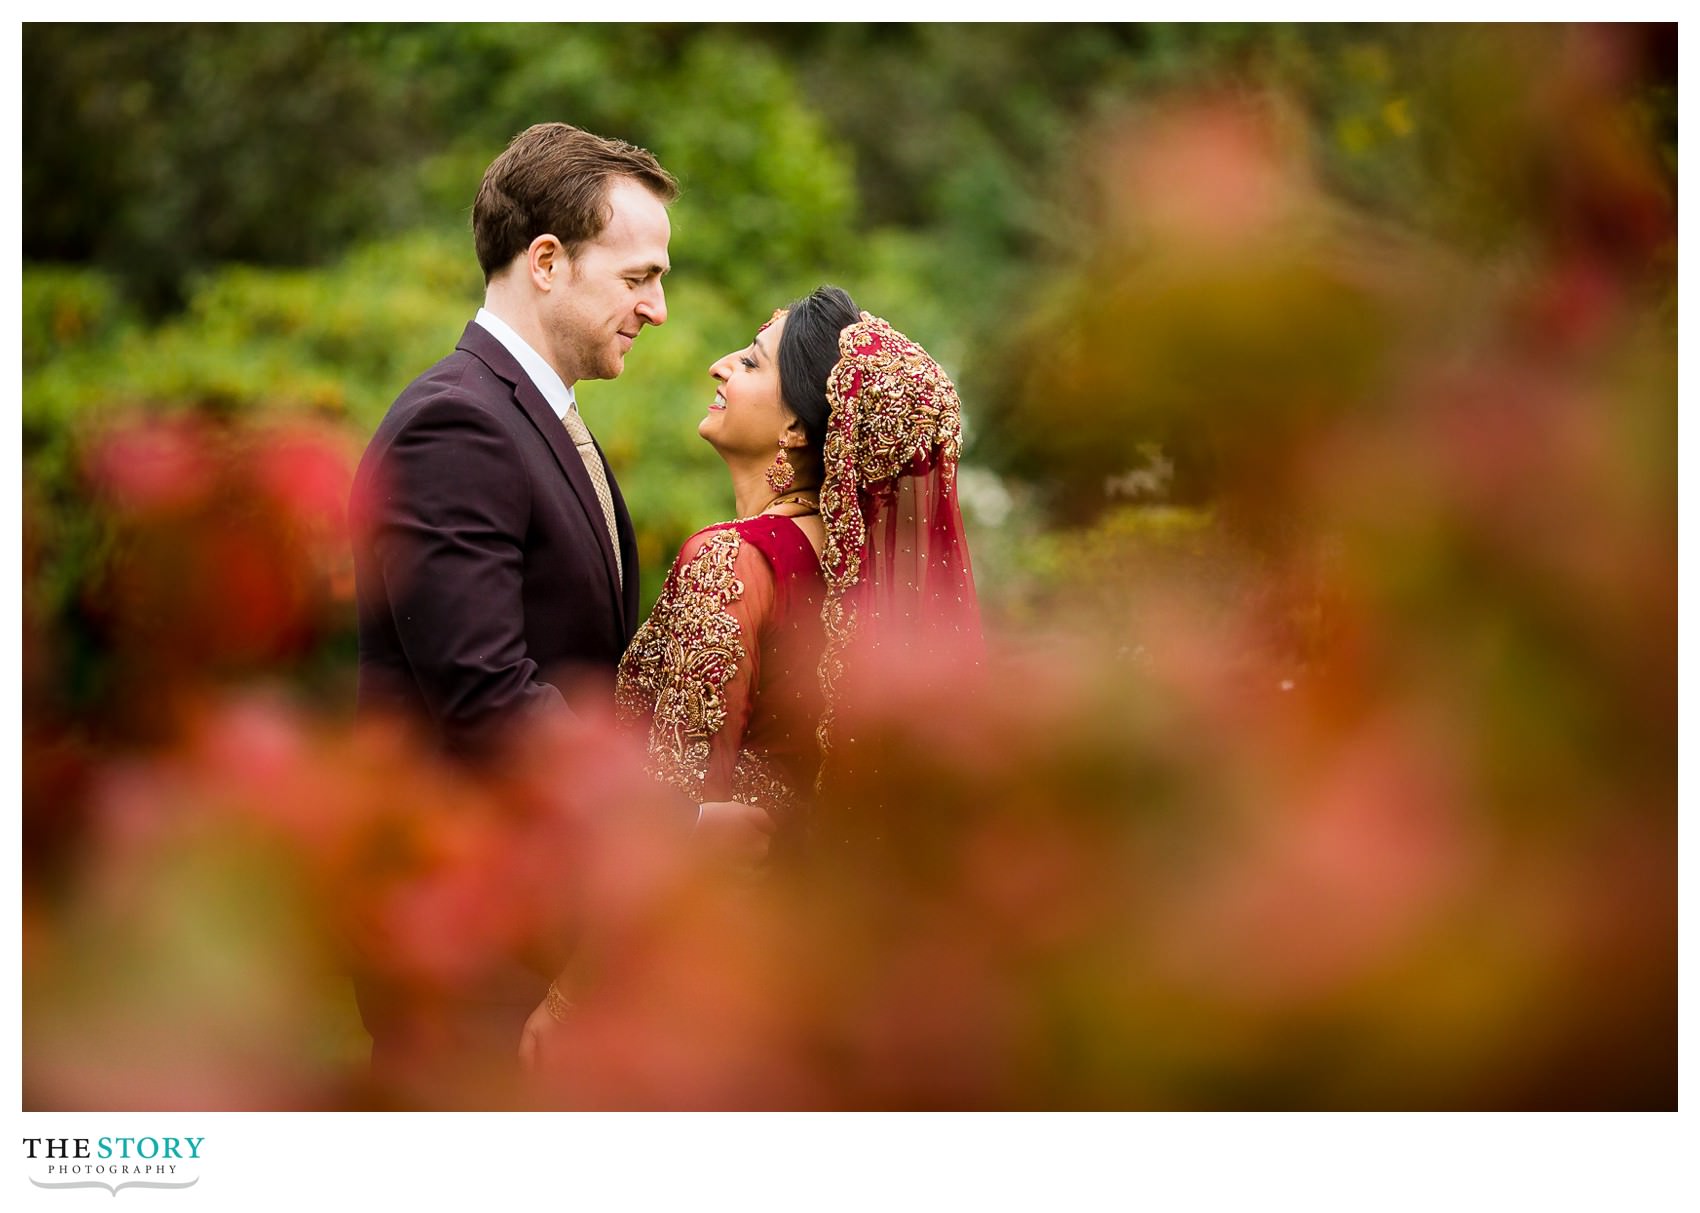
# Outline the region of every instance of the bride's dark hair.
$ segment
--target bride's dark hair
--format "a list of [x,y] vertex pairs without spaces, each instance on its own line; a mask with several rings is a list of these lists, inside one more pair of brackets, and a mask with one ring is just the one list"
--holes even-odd
[[857,322],[861,315],[848,293],[836,286],[824,285],[788,306],[777,355],[782,399],[802,423],[811,447],[817,452],[823,449],[829,413],[826,391],[827,381],[840,357],[839,334],[846,327]]

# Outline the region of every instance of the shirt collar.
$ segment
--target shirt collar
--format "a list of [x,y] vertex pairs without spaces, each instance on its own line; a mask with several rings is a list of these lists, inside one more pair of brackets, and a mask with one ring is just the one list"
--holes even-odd
[[559,418],[564,418],[568,411],[577,411],[574,389],[565,383],[554,369],[504,321],[487,309],[480,307],[475,316],[475,322],[482,326],[506,348],[539,390]]

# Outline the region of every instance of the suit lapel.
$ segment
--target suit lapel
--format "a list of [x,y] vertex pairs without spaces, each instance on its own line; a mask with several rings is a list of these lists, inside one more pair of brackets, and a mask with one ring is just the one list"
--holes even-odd
[[614,504],[617,528],[620,539],[625,570],[622,625],[627,640],[636,633],[639,595],[638,559],[634,525],[618,486],[609,471],[609,484]]
[[[496,338],[475,321],[467,326],[458,347],[478,357],[513,387],[515,401],[547,443],[589,521],[603,559],[609,591],[620,608],[621,628],[629,634],[626,610],[608,530],[594,486],[561,421],[536,385]],[[617,520],[624,512],[624,503],[603,460],[615,503]],[[635,579],[635,561],[630,562],[634,576],[627,578],[628,588]]]

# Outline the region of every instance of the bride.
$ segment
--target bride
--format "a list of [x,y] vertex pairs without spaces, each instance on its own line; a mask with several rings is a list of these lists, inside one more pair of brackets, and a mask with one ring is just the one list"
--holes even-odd
[[961,432],[958,394],[936,361],[884,321],[860,312],[842,289],[826,285],[772,316],[746,348],[727,354],[709,369],[717,390],[697,429],[728,465],[737,518],[699,530],[683,545],[650,617],[637,633],[620,666],[616,696],[621,716],[647,725],[651,774],[702,802],[737,801],[763,808],[781,834],[802,826],[800,812],[830,752],[835,690],[853,640],[867,646],[909,624],[978,632],[972,577],[954,487]]
[[[810,800],[854,759],[835,727],[846,665],[875,648],[979,641],[978,609],[954,482],[961,441],[960,403],[952,382],[925,351],[883,320],[860,311],[842,288],[823,286],[770,317],[748,344],[711,365],[716,393],[697,429],[725,462],[732,481],[736,518],[701,529],[683,544],[654,607],[620,663],[616,694],[620,717],[647,729],[647,767],[653,776],[700,804],[697,830],[756,860],[766,853],[770,833],[779,848],[795,848],[807,833]],[[527,1024],[521,1055],[530,1055],[549,1018],[564,1019],[567,1005],[555,985]]]

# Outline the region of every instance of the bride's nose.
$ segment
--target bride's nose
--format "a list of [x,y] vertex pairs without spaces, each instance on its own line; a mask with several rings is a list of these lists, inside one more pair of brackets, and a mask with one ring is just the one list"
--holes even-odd
[[723,382],[729,377],[729,364],[733,355],[727,354],[710,366],[709,373],[712,379]]

